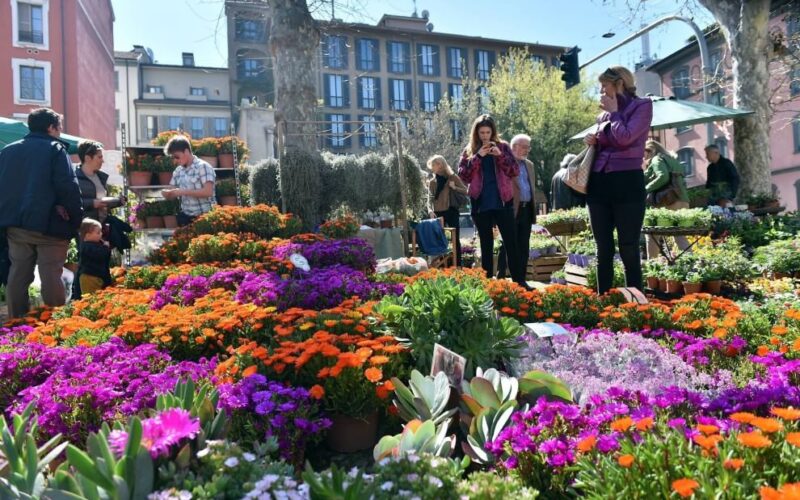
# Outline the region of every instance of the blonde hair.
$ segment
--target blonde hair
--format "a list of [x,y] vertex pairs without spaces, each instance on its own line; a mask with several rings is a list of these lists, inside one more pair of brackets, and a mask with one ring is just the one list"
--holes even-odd
[[447,177],[454,175],[454,173],[452,169],[443,156],[439,155],[435,155],[430,157],[427,161],[427,165],[430,170],[435,174],[434,165],[438,164],[443,166]]
[[598,80],[601,82],[610,82],[614,83],[618,81],[622,82],[624,90],[632,95],[636,95],[635,79],[633,74],[630,70],[623,66],[613,66],[608,68],[599,76]]
[[96,220],[90,218],[86,218],[82,220],[80,225],[79,230],[80,239],[83,240],[88,233],[95,229],[100,229],[102,232],[102,226],[100,222]]
[[653,139],[646,140],[645,149],[652,149],[655,154],[659,154],[668,157],[677,158],[676,154],[668,150],[659,142]]

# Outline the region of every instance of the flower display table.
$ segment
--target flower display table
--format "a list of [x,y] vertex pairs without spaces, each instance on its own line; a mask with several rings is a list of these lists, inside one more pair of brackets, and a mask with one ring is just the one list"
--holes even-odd
[[[709,234],[710,228],[688,227],[672,227],[650,226],[646,226],[642,228],[642,233],[653,237],[657,244],[660,252],[666,259],[670,265],[674,264],[676,260],[691,249],[701,237]],[[671,252],[667,243],[666,238],[676,236],[696,236],[690,243],[688,247],[676,255]]]

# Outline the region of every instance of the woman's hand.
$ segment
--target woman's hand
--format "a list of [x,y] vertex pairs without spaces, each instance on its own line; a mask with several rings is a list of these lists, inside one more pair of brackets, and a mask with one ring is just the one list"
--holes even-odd
[[495,145],[490,148],[489,153],[490,154],[493,156],[498,157],[502,155],[502,154],[498,146]]
[[492,147],[491,144],[485,144],[478,150],[477,154],[481,157],[483,157],[487,154],[489,154]]
[[588,146],[592,146],[597,144],[597,138],[596,134],[590,133],[588,133],[584,138],[584,143]]
[[616,95],[611,95],[603,94],[600,98],[600,107],[605,111],[611,113],[618,111],[618,103]]
[[455,189],[456,187],[456,185],[454,181],[449,181],[448,184],[451,189]]

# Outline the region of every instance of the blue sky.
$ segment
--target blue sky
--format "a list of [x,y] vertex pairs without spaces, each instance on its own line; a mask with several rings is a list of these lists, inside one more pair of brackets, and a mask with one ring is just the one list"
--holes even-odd
[[[643,8],[634,13],[626,4],[639,4],[638,0],[505,0],[491,2],[472,0],[417,0],[417,11],[428,10],[436,32],[468,34],[527,42],[581,47],[580,60],[587,60],[638,29],[640,25],[667,14],[679,12],[688,17],[694,17],[701,29],[713,20],[705,9],[690,11],[682,8],[688,0],[649,0],[643,3]],[[115,50],[130,50],[135,43],[153,49],[157,62],[180,65],[182,52],[194,52],[196,64],[206,66],[227,66],[226,33],[223,0],[112,0],[115,13]],[[342,0],[338,3],[349,3],[349,8],[337,8],[336,17],[351,21],[375,24],[383,13],[409,15],[414,11],[414,0]],[[651,32],[651,52],[663,57],[682,47],[692,32],[686,24],[673,22]],[[639,61],[642,51],[641,42],[633,41],[589,67],[590,73],[599,72],[609,65],[620,64],[630,66]],[[313,14],[319,18],[330,19],[330,1]],[[609,31],[617,34],[607,40],[601,36]]]

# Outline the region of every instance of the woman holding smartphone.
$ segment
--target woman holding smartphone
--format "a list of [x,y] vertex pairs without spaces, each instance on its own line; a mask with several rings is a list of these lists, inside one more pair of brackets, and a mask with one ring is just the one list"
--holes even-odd
[[[471,210],[480,241],[482,267],[490,279],[493,275],[493,227],[497,226],[503,241],[516,242],[516,233],[513,209],[513,178],[519,175],[519,167],[508,144],[500,140],[494,120],[490,115],[484,114],[476,118],[471,126],[470,139],[463,152],[459,164],[458,175],[468,186],[468,194],[471,199]],[[511,277],[518,284],[526,289],[530,289],[525,280],[525,269],[521,269],[521,262],[515,245],[507,245],[507,256]]]

